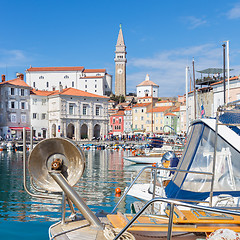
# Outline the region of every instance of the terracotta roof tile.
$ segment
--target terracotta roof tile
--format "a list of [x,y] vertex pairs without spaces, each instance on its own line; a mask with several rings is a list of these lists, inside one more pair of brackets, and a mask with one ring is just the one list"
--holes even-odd
[[83,71],[84,69],[84,67],[83,66],[80,66],[76,67],[32,67],[26,70],[26,71],[30,72],[39,71]]
[[147,112],[147,113],[156,112],[163,112],[172,107],[170,106],[161,106],[159,107],[155,107],[152,109],[148,111]]
[[58,91],[56,91],[52,94],[50,95],[65,95],[78,96],[91,97],[100,98],[104,98],[108,99],[108,97],[103,96],[94,94],[80,90],[73,88],[64,88],[62,92]]
[[101,73],[99,72],[103,73],[106,73],[106,69],[84,69],[84,71],[82,72],[87,73],[99,73],[97,72]]
[[168,116],[178,116],[170,112],[163,115]]
[[172,110],[172,112],[179,112],[180,111],[180,107],[175,108],[177,109]]
[[140,86],[155,86],[159,87],[160,86],[156,84],[150,80],[144,80],[143,82],[137,85],[137,87]]
[[1,85],[5,84],[9,84],[17,86],[27,87],[31,88],[28,84],[19,78],[15,78],[17,79],[7,80],[9,81],[0,82]]
[[[234,80],[238,80],[236,79],[240,78],[240,76],[236,76],[228,79],[230,80],[228,81]],[[223,83],[223,79],[222,81],[216,82],[211,84],[211,86]],[[226,80],[227,82],[227,79]]]
[[141,107],[145,107],[151,104],[152,103],[139,103],[135,104],[132,108]]
[[116,113],[111,115],[112,116],[120,116],[118,115],[123,116],[124,116],[124,110],[120,110]]
[[46,96],[48,96],[58,91],[48,91],[38,90],[32,89],[30,92],[31,95]]

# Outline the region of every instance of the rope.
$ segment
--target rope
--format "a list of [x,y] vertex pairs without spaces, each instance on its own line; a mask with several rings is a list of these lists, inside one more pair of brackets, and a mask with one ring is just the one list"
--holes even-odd
[[239,234],[233,231],[234,230],[224,229],[219,229],[209,235],[209,238],[206,239],[213,240],[221,240],[219,239],[226,240],[235,240],[239,239]]
[[[111,227],[113,226],[107,225],[106,225],[104,230],[103,230],[105,238],[108,240],[113,240],[121,230],[122,229],[118,229]],[[131,233],[127,232],[123,233],[119,239],[120,240],[135,240],[135,238]]]
[[[159,239],[166,239],[166,236],[152,236],[136,233],[133,234],[140,237],[148,238],[148,239],[152,238]],[[185,236],[193,233],[189,232],[186,232],[188,233],[181,233],[172,235],[172,237],[178,237]]]

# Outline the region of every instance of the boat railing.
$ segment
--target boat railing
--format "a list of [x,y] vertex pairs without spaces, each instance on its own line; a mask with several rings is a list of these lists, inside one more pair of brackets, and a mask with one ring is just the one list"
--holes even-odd
[[[126,189],[124,193],[115,206],[111,213],[114,213],[117,208],[122,201],[125,197],[129,191],[135,183],[145,170],[150,169],[151,169],[154,171],[153,188],[153,192],[152,199],[156,198],[155,197],[155,194],[157,178],[157,170],[161,170],[177,172],[190,173],[205,175],[214,175],[210,172],[202,172],[196,171],[184,170],[173,168],[168,168],[153,166],[147,166],[143,168],[142,168],[135,178],[131,183],[129,187]],[[193,201],[196,202],[201,202],[199,201]],[[185,199],[184,201],[186,201]]]
[[174,211],[174,207],[177,206],[185,207],[190,209],[194,209],[208,212],[212,212],[216,214],[224,214],[240,216],[240,212],[223,209],[209,207],[182,202],[171,199],[163,198],[154,198],[146,203],[139,211],[128,223],[119,233],[114,239],[115,240],[116,240],[139,218],[150,205],[155,203],[156,202],[162,202],[170,205],[170,210],[168,218],[168,225],[167,240],[171,240],[172,236],[173,221]]

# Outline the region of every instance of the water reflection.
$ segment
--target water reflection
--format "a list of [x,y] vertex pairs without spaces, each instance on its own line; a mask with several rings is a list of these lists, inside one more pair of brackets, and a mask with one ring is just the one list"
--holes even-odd
[[[77,192],[82,196],[91,209],[95,212],[102,210],[108,212],[112,210],[119,198],[115,196],[115,188],[119,186],[122,190],[130,183],[132,176],[132,172],[136,173],[136,169],[127,169],[126,164],[123,159],[123,156],[130,154],[126,151],[102,150],[92,150],[88,151],[84,151],[86,158],[86,168],[84,173],[76,187]],[[60,209],[60,200],[52,200],[33,198],[24,191],[22,177],[22,162],[23,156],[21,152],[10,152],[4,151],[0,153],[0,167],[1,171],[0,184],[0,220],[17,221],[30,221],[34,220],[41,221],[56,221],[61,216]],[[129,211],[132,197],[127,197],[120,207],[121,212]],[[150,176],[146,175],[146,179]]]

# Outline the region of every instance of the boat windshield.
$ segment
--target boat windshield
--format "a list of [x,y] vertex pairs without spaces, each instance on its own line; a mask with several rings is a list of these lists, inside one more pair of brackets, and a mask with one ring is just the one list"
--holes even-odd
[[[212,173],[213,169],[214,150],[215,140],[215,132],[208,126],[202,122],[199,122],[192,125],[186,146],[183,154],[178,166],[179,169],[192,171]],[[214,186],[213,190],[215,194],[225,193],[229,193],[232,195],[238,195],[240,192],[240,153],[218,134],[217,139],[217,147],[216,158],[215,175]],[[212,175],[207,175],[192,173],[183,173],[177,172],[166,189],[167,196],[170,197],[186,199],[186,198],[199,200],[207,198],[209,195],[211,187]]]

